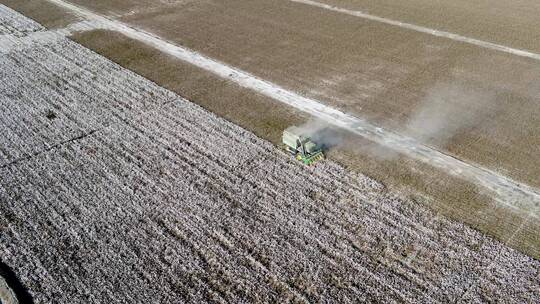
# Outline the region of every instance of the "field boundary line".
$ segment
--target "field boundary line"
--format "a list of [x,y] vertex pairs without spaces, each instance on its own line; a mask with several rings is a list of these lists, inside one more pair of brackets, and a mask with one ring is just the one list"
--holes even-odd
[[[414,139],[374,125],[364,119],[347,114],[324,104],[320,101],[302,96],[273,83],[259,78],[249,73],[233,67],[192,50],[175,44],[153,34],[126,24],[120,21],[108,18],[63,0],[46,0],[94,22],[91,24],[100,24],[99,28],[104,28],[122,33],[132,39],[140,41],[163,52],[237,84],[245,88],[250,89],[339,127],[414,159],[426,163],[447,173],[489,190],[497,203],[517,211],[529,213],[540,205],[540,191],[535,188],[473,163],[469,163],[425,145]],[[540,213],[531,215],[540,219]]]
[[369,14],[359,10],[351,10],[316,1],[308,0],[290,0],[288,1],[308,5],[335,12],[350,15],[368,20],[386,24],[434,36],[448,39],[484,48],[493,50],[540,61],[540,54],[525,50],[510,47],[503,45],[468,37],[453,33],[399,21]]

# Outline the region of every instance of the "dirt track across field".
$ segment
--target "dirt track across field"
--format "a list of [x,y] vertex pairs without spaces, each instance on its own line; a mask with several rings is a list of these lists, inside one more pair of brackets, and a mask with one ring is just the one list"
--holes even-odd
[[7,304],[17,304],[19,303],[15,295],[15,294],[7,284],[3,277],[0,276],[0,303]]
[[313,2],[318,5],[329,5],[350,12],[360,12],[387,19],[394,20],[440,31],[444,31],[470,38],[536,53],[540,53],[540,33],[534,29],[540,28],[540,20],[537,15],[540,10],[540,3],[534,0],[521,0],[517,2],[512,2],[501,0],[477,1],[473,2],[465,0],[443,1],[419,0],[396,1],[390,0],[318,0],[314,1],[306,0],[289,0],[303,2]]
[[73,42],[56,33],[40,34],[46,30],[10,10],[2,10],[1,15],[23,21],[3,37],[15,41],[0,54],[0,76],[4,84],[0,89],[0,123],[5,135],[0,141],[0,253],[4,262],[12,267],[37,303],[110,302],[195,302],[288,301],[299,302],[338,301],[342,302],[397,301],[414,303],[504,300],[510,302],[533,302],[537,297],[539,262],[461,224],[447,220],[395,195],[370,178],[350,172],[330,160],[312,168],[302,166],[267,142]]

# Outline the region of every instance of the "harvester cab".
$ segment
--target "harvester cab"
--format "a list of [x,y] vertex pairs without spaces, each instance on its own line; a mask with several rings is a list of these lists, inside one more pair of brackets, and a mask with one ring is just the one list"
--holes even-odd
[[302,161],[305,165],[310,165],[320,160],[324,159],[324,155],[322,147],[313,142],[310,137],[303,134],[302,130],[299,127],[293,126],[284,130],[283,134],[282,141],[285,146],[286,150],[290,152],[297,160]]

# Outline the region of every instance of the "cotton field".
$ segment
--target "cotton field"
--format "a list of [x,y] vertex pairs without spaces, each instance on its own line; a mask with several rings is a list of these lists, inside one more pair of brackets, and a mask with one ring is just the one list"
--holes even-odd
[[266,302],[405,302],[409,303],[488,302],[503,298],[510,303],[532,303],[538,300],[540,263],[466,226],[448,220],[391,191],[369,177],[349,171],[329,160],[307,168],[268,142],[54,32],[50,32],[33,21],[0,5],[0,42],[0,90],[0,261],[9,266],[37,303],[179,303],[224,302],[239,303]]

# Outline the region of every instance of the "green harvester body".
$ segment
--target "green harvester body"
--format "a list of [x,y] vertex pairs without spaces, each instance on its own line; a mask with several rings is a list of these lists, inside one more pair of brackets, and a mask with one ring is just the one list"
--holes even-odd
[[301,129],[295,126],[293,126],[284,130],[282,140],[286,150],[290,152],[297,160],[302,161],[305,165],[310,165],[316,162],[325,158],[322,148],[311,140],[309,136],[304,135]]

